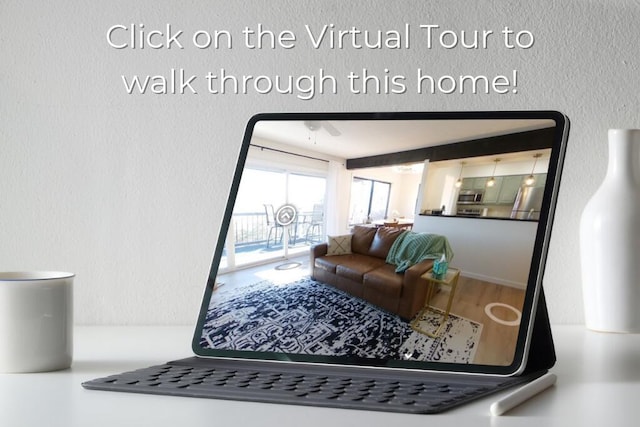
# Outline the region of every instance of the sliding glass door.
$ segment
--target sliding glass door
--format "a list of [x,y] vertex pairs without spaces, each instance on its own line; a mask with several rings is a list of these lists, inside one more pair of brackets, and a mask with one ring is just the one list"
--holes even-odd
[[323,176],[318,176],[287,170],[289,169],[263,168],[245,168],[238,193],[227,240],[227,244],[220,268],[224,270],[231,270],[235,268],[289,257],[307,252],[310,246],[324,239],[325,228],[324,205],[327,179]]
[[288,176],[288,203],[292,204],[297,210],[298,215],[294,226],[290,228],[291,232],[294,236],[290,236],[287,254],[299,254],[308,251],[309,247],[314,244],[325,240],[325,207],[326,177],[306,175],[291,172]]

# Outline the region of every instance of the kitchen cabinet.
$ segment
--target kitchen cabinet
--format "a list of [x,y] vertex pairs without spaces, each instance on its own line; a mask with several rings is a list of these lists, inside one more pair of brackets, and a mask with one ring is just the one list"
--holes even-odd
[[499,196],[497,198],[497,203],[502,204],[513,204],[516,198],[523,181],[523,175],[517,175],[515,176],[508,176],[504,177],[500,190]]
[[486,184],[488,177],[471,177],[469,178],[463,178],[462,183],[460,190],[485,190]]
[[472,190],[473,188],[474,178],[464,178],[463,177],[462,182],[460,189],[461,191],[466,190]]
[[[485,188],[483,199],[483,204],[494,204],[498,203],[499,194],[501,193],[501,188],[503,184],[504,177],[495,177],[495,182],[494,186],[490,187],[486,187]],[[487,178],[485,179],[485,187],[486,185]]]
[[487,177],[476,177],[478,178],[473,178],[473,190],[485,190],[486,186],[486,183],[488,179]]
[[547,174],[534,174],[535,181],[534,186],[535,187],[544,187],[546,182]]

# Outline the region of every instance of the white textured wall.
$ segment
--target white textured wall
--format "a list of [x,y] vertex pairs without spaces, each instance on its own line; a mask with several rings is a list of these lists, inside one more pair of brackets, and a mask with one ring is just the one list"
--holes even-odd
[[[552,320],[557,323],[582,323],[577,224],[584,205],[601,180],[606,168],[606,130],[611,127],[640,127],[638,112],[640,7],[636,1],[594,0],[512,2],[486,1],[281,1],[113,1],[105,2],[0,0],[0,269],[64,269],[76,272],[76,322],[86,324],[185,324],[193,322],[208,269],[245,121],[256,112],[291,111],[356,111],[516,109],[559,109],[571,117],[572,129],[545,282]],[[115,50],[106,45],[105,32],[112,24],[144,23],[148,29],[163,28],[168,23],[185,31],[225,29],[238,33],[245,27],[261,23],[275,30],[294,30],[304,37],[303,26],[333,23],[343,28],[394,29],[404,25],[437,24],[450,29],[527,29],[537,37],[533,48],[519,51],[495,48],[479,51],[427,49],[417,41],[410,50],[312,50],[305,44],[292,49],[247,50],[236,44],[232,50]],[[340,77],[363,68],[409,74],[421,66],[433,74],[499,74],[518,69],[518,93],[417,95],[412,88],[402,95],[352,94],[345,90],[304,101],[289,95],[126,95],[119,74],[163,73],[173,67],[198,75],[224,67],[235,74],[301,74],[315,72],[320,68]]]

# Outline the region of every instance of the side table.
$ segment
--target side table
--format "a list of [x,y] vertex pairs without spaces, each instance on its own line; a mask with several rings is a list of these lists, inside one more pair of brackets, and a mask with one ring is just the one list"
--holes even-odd
[[[439,335],[445,323],[449,316],[452,303],[460,274],[460,270],[455,268],[449,268],[443,279],[438,279],[433,276],[432,269],[420,276],[428,282],[428,288],[424,306],[415,318],[411,321],[410,326],[416,331],[425,334],[430,337],[435,338]],[[439,285],[449,287],[449,295],[445,310],[435,307],[431,305],[431,300],[433,296],[434,290]],[[425,320],[428,313],[435,313],[441,316],[440,322],[434,333],[420,328],[420,321]]]

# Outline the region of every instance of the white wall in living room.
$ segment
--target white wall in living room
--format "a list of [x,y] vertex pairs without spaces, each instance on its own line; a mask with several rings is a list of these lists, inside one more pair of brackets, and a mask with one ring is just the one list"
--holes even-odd
[[450,262],[451,266],[460,269],[464,276],[502,285],[524,289],[527,283],[537,226],[537,222],[479,218],[452,218],[433,216],[418,216],[415,220],[413,230],[420,232],[434,233],[446,236],[452,247],[455,256]]
[[[634,0],[496,1],[353,0],[348,2],[275,0],[232,2],[218,0],[85,2],[80,0],[34,1],[3,0],[0,10],[0,270],[61,269],[76,272],[75,319],[79,324],[188,324],[195,321],[246,121],[256,112],[325,111],[392,111],[557,109],[570,116],[572,127],[544,284],[553,323],[578,323],[583,321],[578,250],[578,224],[582,208],[605,174],[607,128],[639,126],[637,90],[640,85],[640,62],[638,58],[640,7]],[[334,93],[329,81],[321,92],[281,94],[261,86],[236,94],[230,81],[224,94],[209,93],[204,75],[221,75],[250,76],[334,75],[339,84]],[[355,48],[347,36],[344,48],[328,46],[330,33],[316,49],[308,31],[317,39],[322,30],[362,30],[403,33],[407,23],[411,26],[410,47]],[[433,76],[506,76],[509,87],[478,93],[443,90],[421,94],[414,85],[418,70]],[[182,68],[186,78],[197,76],[192,88],[179,82],[175,94],[157,94],[161,85],[149,87],[146,94],[128,94],[122,76],[130,83],[132,75],[179,76]],[[107,31],[120,24],[114,45],[125,44],[137,30],[172,32],[184,46],[155,49],[148,45],[118,49],[107,44]],[[190,36],[224,29],[234,36],[232,46],[195,48]],[[246,46],[242,30],[260,28],[277,34],[287,30],[296,35],[295,48],[286,34],[272,49],[269,34],[261,36],[262,48]],[[462,31],[493,30],[487,48],[467,49],[451,40]],[[361,77],[366,74],[380,76],[381,87],[349,87],[347,76],[353,72]],[[403,93],[390,83],[394,75],[406,75],[407,88]],[[439,25],[429,46],[420,25]],[[519,33],[524,47],[532,35],[536,42],[527,48],[509,48]],[[502,30],[513,31],[505,45]],[[153,45],[163,39],[151,37]]]

